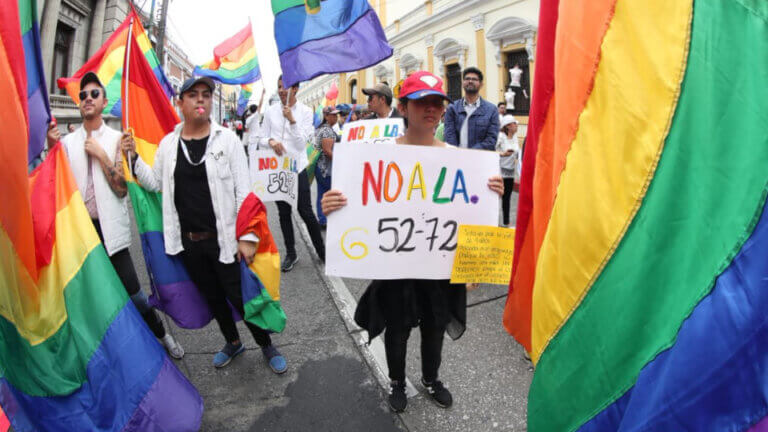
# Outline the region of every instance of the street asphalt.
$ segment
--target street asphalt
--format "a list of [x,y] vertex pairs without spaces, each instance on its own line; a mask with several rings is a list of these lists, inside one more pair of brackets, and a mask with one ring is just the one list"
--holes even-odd
[[[457,341],[445,340],[440,378],[453,394],[455,404],[449,409],[442,409],[433,404],[420,385],[419,331],[413,331],[409,340],[407,375],[416,388],[404,413],[395,415],[389,411],[386,400],[388,390],[385,386],[386,366],[381,352],[376,352],[376,342],[367,346],[367,335],[352,322],[349,312],[363,293],[368,281],[325,277],[322,265],[308,248],[308,240],[296,212],[294,218],[299,262],[291,272],[283,274],[281,282],[282,303],[288,318],[286,329],[273,337],[273,342],[288,360],[288,371],[282,375],[272,373],[242,322],[237,325],[248,350],[223,369],[212,367],[213,356],[225,343],[215,322],[200,330],[180,329],[164,316],[168,329],[184,347],[187,355],[176,364],[197,388],[204,399],[203,431],[378,432],[401,431],[428,432],[473,431],[526,431],[526,401],[533,368],[523,357],[523,349],[504,331],[501,321],[507,287],[485,285],[468,295],[467,332]],[[135,225],[131,253],[143,287],[150,289]],[[270,226],[282,255],[284,246],[274,203],[267,205]],[[517,197],[513,194],[513,215]]]

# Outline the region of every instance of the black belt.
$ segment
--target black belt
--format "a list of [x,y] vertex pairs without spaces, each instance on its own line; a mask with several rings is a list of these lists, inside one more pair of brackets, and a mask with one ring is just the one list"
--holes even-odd
[[217,237],[216,233],[210,232],[184,232],[183,236],[193,242],[197,242],[205,240],[214,239]]

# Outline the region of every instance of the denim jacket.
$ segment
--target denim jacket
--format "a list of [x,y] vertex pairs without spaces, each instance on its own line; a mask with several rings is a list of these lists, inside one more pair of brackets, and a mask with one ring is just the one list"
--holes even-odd
[[[499,118],[497,108],[492,103],[480,98],[478,108],[469,119],[468,130],[468,135],[469,143],[468,148],[490,150],[494,150],[496,145],[500,128]],[[445,121],[444,134],[445,142],[455,146],[459,146],[460,134],[462,125],[467,117],[467,113],[464,106],[464,99],[460,99],[449,105],[445,115]]]

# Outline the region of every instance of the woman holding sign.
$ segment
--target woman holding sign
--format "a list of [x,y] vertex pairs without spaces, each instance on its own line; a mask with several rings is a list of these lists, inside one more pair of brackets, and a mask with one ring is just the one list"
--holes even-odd
[[[411,329],[418,326],[421,332],[422,383],[435,403],[441,407],[446,408],[452,405],[452,396],[438,379],[438,371],[441,362],[442,342],[446,331],[455,341],[464,333],[466,320],[466,290],[464,286],[450,284],[448,280],[408,279],[373,281],[360,300],[355,315],[355,321],[368,332],[371,340],[384,331],[385,349],[391,382],[390,407],[394,412],[402,412],[408,406],[405,391],[405,366],[407,342]],[[403,82],[400,94],[399,109],[406,121],[405,135],[392,141],[398,144],[407,144],[449,148],[447,144],[434,137],[434,131],[445,110],[445,101],[449,100],[442,88],[442,80],[429,72],[421,71],[412,74]],[[329,190],[321,200],[323,212],[327,215],[347,205],[347,200],[341,190]],[[501,196],[505,187],[501,176],[492,176],[488,182],[488,187]]]

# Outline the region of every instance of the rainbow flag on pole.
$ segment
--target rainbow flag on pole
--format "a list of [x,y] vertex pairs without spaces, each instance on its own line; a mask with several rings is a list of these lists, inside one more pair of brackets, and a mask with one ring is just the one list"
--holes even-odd
[[92,225],[61,144],[54,145],[46,160],[27,177],[27,148],[33,136],[28,133],[34,116],[46,117],[49,113],[29,110],[25,64],[40,54],[22,49],[22,29],[18,4],[13,2],[0,9],[0,75],[0,93],[8,97],[0,108],[0,160],[3,164],[5,185],[0,192],[0,276],[0,405],[16,431],[91,430],[114,431],[186,431],[199,429],[202,413],[202,400],[195,389],[178,370],[151,333],[130,301]]
[[118,117],[122,114],[121,87],[126,45],[131,24],[141,51],[150,65],[154,74],[162,86],[166,99],[170,99],[174,94],[173,88],[165,75],[155,52],[136,12],[132,9],[126,18],[97,52],[71,77],[57,79],[57,86],[66,90],[75,103],[79,105],[79,83],[84,73],[94,71],[106,88],[108,104],[103,113]]
[[214,48],[214,59],[204,65],[195,67],[194,76],[206,76],[224,84],[248,84],[259,80],[261,75],[253,37],[251,23],[250,23],[235,35]]
[[284,84],[287,87],[323,74],[355,71],[367,68],[389,58],[393,53],[377,15],[366,0],[326,0],[322,1],[288,0],[271,0],[272,10],[275,16],[274,29],[283,75]]
[[241,89],[240,93],[238,97],[237,110],[237,116],[242,116],[245,112],[248,106],[248,103],[252,95],[252,84],[245,84],[241,85]]
[[541,2],[533,107],[523,165],[514,267],[503,325],[527,348],[536,366],[528,403],[528,427],[530,431],[743,430],[768,426],[768,378],[768,213],[765,209],[768,186],[768,32],[768,2],[743,0],[681,1],[598,0],[587,2],[547,0]]

